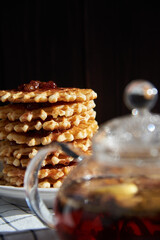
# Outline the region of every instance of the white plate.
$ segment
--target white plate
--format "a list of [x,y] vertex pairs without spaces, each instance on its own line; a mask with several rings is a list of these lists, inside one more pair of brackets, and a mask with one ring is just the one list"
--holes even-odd
[[[25,189],[22,187],[3,186],[0,186],[0,196],[4,199],[11,203],[18,205],[24,206],[28,206],[27,205],[25,198],[26,197],[25,193]],[[59,189],[39,188],[39,193],[41,197],[44,201],[48,208],[53,208],[54,204],[54,202],[56,195]]]

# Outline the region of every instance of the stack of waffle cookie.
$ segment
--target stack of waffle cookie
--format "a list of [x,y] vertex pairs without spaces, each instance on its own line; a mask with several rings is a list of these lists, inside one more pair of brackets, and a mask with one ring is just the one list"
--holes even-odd
[[[36,155],[37,151],[45,145],[47,145],[54,141],[70,143],[75,147],[79,149],[86,154],[90,154],[91,150],[91,139],[98,128],[98,125],[95,119],[96,115],[94,110],[95,104],[94,99],[97,99],[97,94],[91,89],[65,88],[59,88],[52,82],[47,82],[31,81],[30,83],[20,86],[19,90],[0,91],[0,102],[8,103],[0,107],[0,159],[3,163],[3,169],[1,175],[1,184],[13,185],[18,187],[23,186],[24,175],[28,164],[32,158]],[[65,177],[76,165],[72,157],[66,155],[61,149],[57,149],[57,150],[49,154],[43,162],[38,175],[39,179],[39,187],[60,187]]]

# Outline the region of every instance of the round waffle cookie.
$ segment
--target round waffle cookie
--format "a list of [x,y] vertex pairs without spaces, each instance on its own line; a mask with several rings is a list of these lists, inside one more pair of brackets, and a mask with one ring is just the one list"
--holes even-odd
[[[66,166],[60,165],[56,165],[55,167],[47,168],[43,168],[39,170],[38,174],[38,178],[39,180],[43,180],[47,178],[49,178],[53,180],[53,181],[56,180],[63,178],[68,175],[71,170],[76,166],[74,165],[70,165]],[[25,169],[23,168],[18,168],[14,166],[10,165],[4,164],[3,172],[4,176],[4,180],[10,183],[12,182],[12,185],[16,185],[19,186],[23,184],[23,181],[25,173]],[[18,179],[20,181],[21,179],[21,184],[19,181],[18,183]],[[17,181],[17,182],[15,181],[16,179]]]
[[[47,165],[53,165],[53,166],[57,164],[63,164],[65,166],[69,164],[70,162],[74,161],[74,158],[65,154],[66,153],[58,151],[53,153],[52,153],[47,156],[42,163],[41,167],[42,166],[43,167]],[[25,156],[23,158],[19,158],[21,159],[11,156],[8,157],[6,156],[2,158],[0,156],[0,160],[5,163],[11,165],[18,167],[20,166],[23,167],[27,167],[31,159],[29,157]],[[85,152],[85,155],[90,155],[91,153],[90,148],[89,150]]]
[[48,120],[44,121],[40,119],[41,120],[34,120],[30,122],[23,122],[17,121],[11,122],[8,120],[0,120],[0,129],[4,129],[7,132],[13,132],[11,131],[20,132],[25,132],[33,130],[37,130],[38,131],[42,129],[49,131],[58,130],[56,129],[63,130],[68,129],[73,126],[77,126],[81,123],[87,123],[89,119],[95,119],[96,113],[92,108],[90,111],[84,112],[80,114],[76,114],[71,116],[72,117],[65,118],[67,117],[59,117],[54,119],[50,118]]
[[35,132],[20,133],[14,132],[8,133],[4,131],[0,131],[0,139],[6,139],[6,138],[10,141],[14,141],[18,144],[26,144],[29,146],[41,145],[39,144],[45,145],[49,144],[54,141],[63,142],[70,142],[74,140],[88,138],[92,138],[94,133],[96,132],[98,128],[98,123],[94,120],[90,120],[86,123],[84,124],[82,123],[78,125],[80,126],[74,126],[69,129],[65,131],[53,131],[48,133],[48,131],[44,132],[39,132],[41,131]]
[[7,119],[7,118],[11,121],[21,120],[19,121],[24,122],[28,121],[29,122],[36,119],[46,120],[48,116],[52,116],[52,118],[56,118],[60,116],[70,117],[71,116],[75,114],[80,114],[89,110],[93,109],[95,106],[95,104],[93,100],[89,101],[80,103],[68,103],[58,104],[60,103],[49,105],[51,106],[44,107],[40,105],[38,109],[37,108],[28,110],[27,106],[20,104],[9,104],[5,106],[1,106],[0,109],[0,119]]
[[3,140],[5,141],[0,141],[0,156],[2,161],[3,159],[3,157],[9,157],[13,156],[19,159],[24,156],[29,156],[27,157],[32,158],[37,154],[38,150],[40,150],[41,147],[40,146],[38,147],[39,146],[33,147],[28,147],[28,146],[24,144],[25,145],[20,145],[19,143],[19,145],[13,142],[7,141],[9,140]]
[[[38,183],[38,187],[41,188],[60,188],[60,186],[61,186],[64,179],[64,177],[61,178],[56,180],[54,180],[51,178],[49,178],[39,179]],[[3,179],[0,179],[0,185],[11,186],[9,185],[17,187],[22,187],[23,185],[24,178],[22,177],[8,177],[5,173],[3,176]]]
[[[63,164],[64,166],[69,164],[72,160],[73,162],[73,158],[65,155],[66,154],[59,154],[59,156],[51,155],[47,156],[47,157],[42,163],[42,167],[47,166],[45,165],[50,165]],[[3,161],[4,163],[18,167],[20,166],[23,167],[27,167],[29,162],[30,162],[30,159],[28,158],[23,158],[19,159],[12,157],[3,157]]]
[[[39,179],[43,179],[47,177],[51,178],[55,180],[56,180],[67,175],[75,166],[73,165],[69,166],[62,166],[58,168],[59,167],[53,168],[43,168],[39,170],[38,177]],[[24,178],[25,173],[25,169],[17,168],[11,165],[6,165],[5,167],[4,165],[3,173],[7,175],[9,177],[22,177]]]
[[[33,158],[42,147],[43,146],[39,146],[29,147],[27,145],[23,145],[14,143],[7,140],[4,141],[0,141],[0,157],[2,161],[4,157],[13,157],[17,159],[26,158]],[[91,140],[88,138],[84,138],[86,139],[81,139],[75,140],[69,143],[69,145],[72,145],[76,150],[79,149],[83,152],[88,152],[91,147]],[[57,151],[55,151],[53,152],[56,157],[59,157],[59,154],[65,153],[60,149],[62,148],[58,148]]]
[[23,91],[5,90],[1,90],[0,93],[0,101],[3,102],[22,103],[33,103],[48,102],[52,103],[61,102],[76,102],[74,101],[81,102],[88,101],[97,98],[97,94],[91,89],[68,88],[54,88],[56,89],[52,89],[46,90],[44,89],[40,90],[36,90],[28,92],[29,91]]

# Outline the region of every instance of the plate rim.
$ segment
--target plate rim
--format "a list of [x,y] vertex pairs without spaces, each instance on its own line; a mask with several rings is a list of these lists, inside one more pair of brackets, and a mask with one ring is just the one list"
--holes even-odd
[[[10,186],[0,185],[0,196],[1,194],[1,190],[6,190],[7,191],[11,190],[16,191],[25,192],[25,188],[24,187],[20,187]],[[49,192],[53,192],[51,193],[56,192],[58,192],[59,188],[38,188],[38,191],[41,192],[47,192],[45,193]]]

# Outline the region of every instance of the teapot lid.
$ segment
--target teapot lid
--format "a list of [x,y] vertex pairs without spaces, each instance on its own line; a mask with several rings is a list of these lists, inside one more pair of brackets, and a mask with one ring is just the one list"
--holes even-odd
[[157,114],[153,114],[149,111],[155,104],[157,100],[158,96],[158,90],[150,82],[142,80],[133,81],[126,86],[124,93],[124,100],[127,107],[131,110],[131,114],[111,120],[101,125],[98,132],[93,139],[93,152],[96,154],[100,154],[105,152],[113,154],[117,156],[124,157],[146,156],[151,158],[159,156],[160,150],[160,116]]

